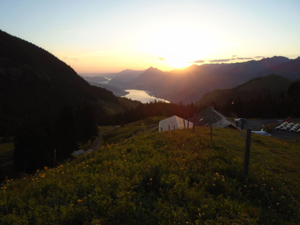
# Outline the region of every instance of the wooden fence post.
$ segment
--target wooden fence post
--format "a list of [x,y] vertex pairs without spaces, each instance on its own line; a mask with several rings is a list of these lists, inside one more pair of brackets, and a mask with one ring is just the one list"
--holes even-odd
[[211,106],[211,140],[212,142],[213,134],[213,109]]
[[184,126],[184,130],[186,128],[185,124],[185,120],[183,119]]
[[168,129],[170,132],[170,125],[168,125]]
[[246,145],[245,151],[244,166],[244,174],[246,178],[248,175],[248,169],[250,156],[250,152],[251,138],[251,128],[248,128],[247,130]]

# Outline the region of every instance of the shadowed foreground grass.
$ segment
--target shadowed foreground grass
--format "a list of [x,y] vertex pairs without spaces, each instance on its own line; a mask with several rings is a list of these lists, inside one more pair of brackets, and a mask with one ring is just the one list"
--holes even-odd
[[[274,177],[275,174],[299,203],[300,198],[299,193],[299,145],[298,141],[286,142],[268,137],[253,135],[249,173],[249,177],[245,179],[243,175],[243,159],[245,142],[238,131],[229,129],[214,129],[213,143],[210,139],[209,128],[198,128],[194,134],[191,130],[184,130],[155,133],[142,134],[114,144],[106,143],[98,150],[88,155],[78,157],[68,164],[61,165],[54,169],[46,168],[32,176],[13,181],[8,180],[2,188],[0,198],[0,224],[7,224],[175,224],[299,224],[300,214],[300,209]],[[260,160],[260,156],[266,162],[274,174],[269,171]]]

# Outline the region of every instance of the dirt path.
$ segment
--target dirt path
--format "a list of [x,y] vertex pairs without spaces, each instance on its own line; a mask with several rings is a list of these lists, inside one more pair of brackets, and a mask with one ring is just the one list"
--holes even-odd
[[98,137],[93,146],[93,149],[96,150],[99,146],[101,142],[102,137],[104,133],[112,130],[118,127],[121,127],[119,126],[115,126],[107,130],[100,132]]

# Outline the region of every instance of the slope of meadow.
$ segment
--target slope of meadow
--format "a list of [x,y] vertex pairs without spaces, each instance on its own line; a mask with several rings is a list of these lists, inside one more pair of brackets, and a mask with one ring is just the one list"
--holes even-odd
[[[0,198],[0,224],[7,224],[175,224],[299,224],[300,211],[296,201],[300,202],[299,187],[300,182],[299,147],[299,141],[292,141],[288,142],[268,137],[253,135],[249,173],[249,177],[245,179],[243,175],[243,160],[245,141],[238,131],[229,129],[214,129],[213,141],[210,140],[210,130],[206,128],[198,128],[194,133],[190,130],[183,130],[164,132],[142,132],[131,138],[117,141],[110,139],[94,152],[77,158],[68,163],[59,166],[53,169],[46,168],[32,176],[28,176],[18,180],[7,180],[2,188]],[[109,135],[125,129],[126,127],[114,128]]]

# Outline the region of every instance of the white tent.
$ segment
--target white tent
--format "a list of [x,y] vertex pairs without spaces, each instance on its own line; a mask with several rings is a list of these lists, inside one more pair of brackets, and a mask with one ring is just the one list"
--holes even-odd
[[193,127],[193,123],[189,121],[182,118],[178,117],[174,115],[174,116],[168,118],[160,121],[159,124],[159,131],[165,131],[179,129],[191,128]]

